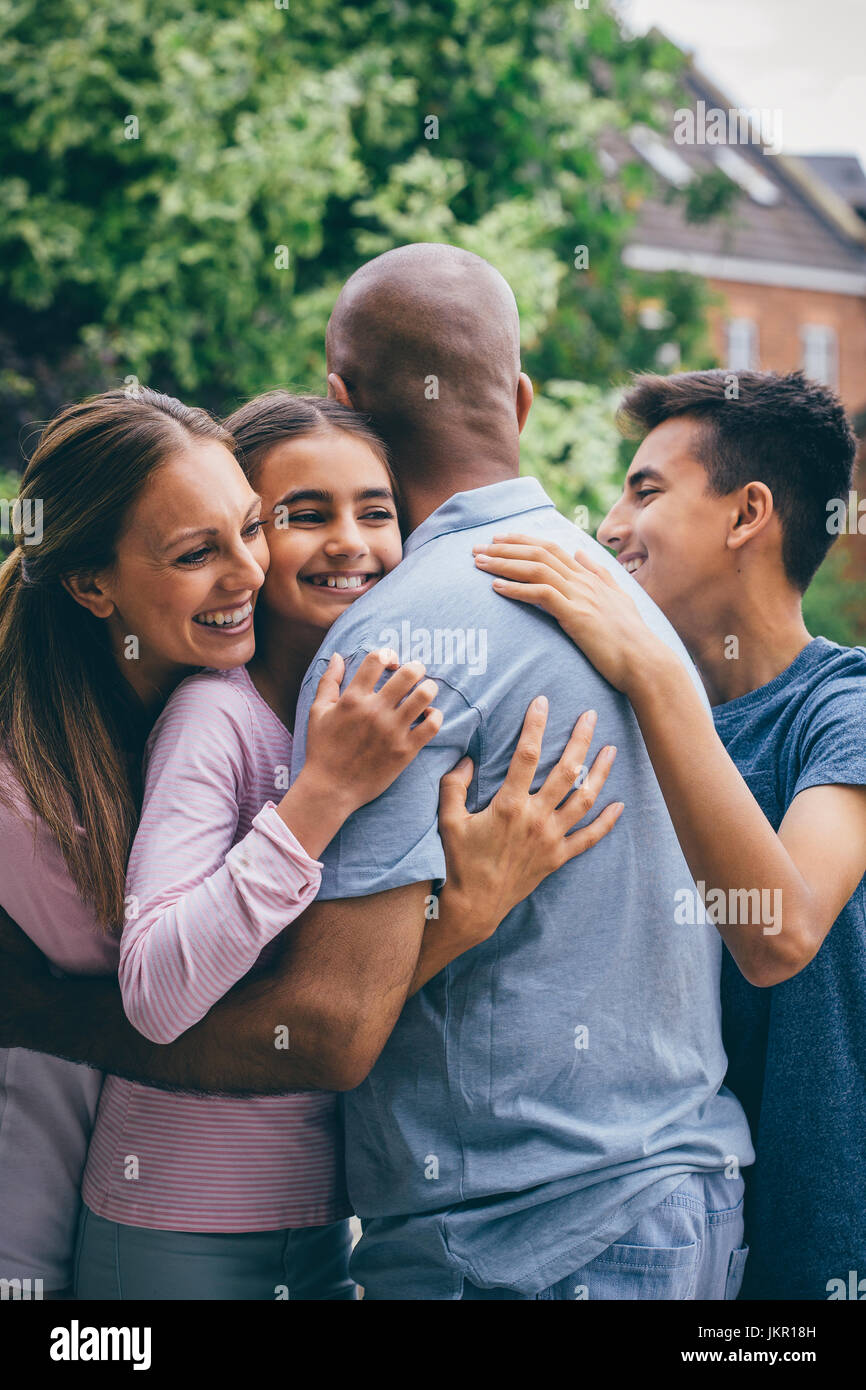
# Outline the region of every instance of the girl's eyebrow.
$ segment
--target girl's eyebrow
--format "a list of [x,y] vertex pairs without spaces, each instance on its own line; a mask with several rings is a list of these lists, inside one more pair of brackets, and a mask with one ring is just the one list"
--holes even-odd
[[[301,501],[318,501],[332,504],[334,500],[334,494],[324,489],[303,488],[289,491],[277,505],[286,505]],[[389,487],[360,489],[353,494],[353,501],[380,499],[394,501],[393,493]]]

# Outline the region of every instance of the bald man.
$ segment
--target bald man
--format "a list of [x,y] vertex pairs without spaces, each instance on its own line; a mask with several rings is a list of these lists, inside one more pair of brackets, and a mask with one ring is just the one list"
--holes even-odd
[[558,514],[536,480],[519,477],[519,437],[532,404],[532,385],[520,369],[518,312],[510,287],[485,260],[457,248],[423,243],[390,251],[354,273],[337,301],[327,333],[329,390],[337,399],[370,415],[390,448],[408,532],[403,563],[343,613],[307,675],[298,709],[292,775],[304,764],[306,718],[318,680],[333,650],[342,653],[351,677],[367,652],[386,644],[425,662],[438,683],[443,729],[387,793],[355,814],[325,852],[320,903],[340,925],[341,900],[369,900],[396,944],[388,963],[392,997],[403,1002],[411,980],[421,930],[393,926],[445,880],[445,859],[437,827],[438,781],[466,753],[474,762],[468,809],[481,809],[502,783],[530,699],[546,695],[550,711],[539,782],[562,751],[578,713],[594,707],[601,739],[620,750],[608,790],[626,809],[614,833],[547,879],[485,942],[449,964],[406,1004],[374,1066],[358,1058],[358,1085],[344,1097],[349,1192],[364,1229],[352,1266],[369,1299],[735,1298],[742,1275],[742,1168],[754,1158],[743,1110],[725,1087],[719,1004],[720,940],[712,924],[684,929],[673,924],[678,892],[694,890],[631,709],[545,614],[499,597],[473,562],[472,548],[504,530],[533,533],[594,554],[629,591],[649,624],[689,664],[676,634],[643,591],[601,547]]

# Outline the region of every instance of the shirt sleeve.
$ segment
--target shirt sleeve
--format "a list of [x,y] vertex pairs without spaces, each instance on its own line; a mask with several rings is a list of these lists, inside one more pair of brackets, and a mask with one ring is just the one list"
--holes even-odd
[[149,742],[142,815],[129,862],[127,881],[128,917],[121,943],[119,977],[126,1014],[137,1029],[155,1043],[169,1043],[197,1022],[255,963],[264,946],[300,915],[318,891],[321,865],[305,852],[270,801],[255,818],[249,833],[234,845],[245,773],[244,759],[253,744],[251,718],[244,696],[225,682],[205,677],[188,681],[174,693]]
[[799,770],[792,797],[809,788],[824,785],[866,786],[866,682],[861,674],[836,677],[819,688],[814,705],[808,714],[800,738]]
[[11,801],[0,803],[0,905],[60,972],[81,975],[114,974],[117,968],[118,939],[101,928],[93,909],[81,899],[59,847],[43,822],[38,821],[9,764],[0,759],[0,771]]
[[[321,900],[367,896],[431,879],[437,889],[445,882],[445,856],[438,830],[439,780],[470,750],[480,725],[480,713],[437,673],[438,694],[435,702],[445,716],[439,732],[383,794],[354,813],[322,854]],[[292,778],[296,778],[305,761],[307,717],[317,686],[331,653],[316,658],[305,680],[299,700],[293,745]],[[369,651],[376,649],[373,643],[347,656],[343,690]]]

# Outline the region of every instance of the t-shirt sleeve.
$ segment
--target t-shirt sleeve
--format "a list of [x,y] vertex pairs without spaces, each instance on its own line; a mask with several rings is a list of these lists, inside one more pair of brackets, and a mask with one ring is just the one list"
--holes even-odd
[[799,771],[793,791],[794,796],[812,787],[827,785],[866,786],[866,678],[862,675],[839,676],[820,687],[806,716],[800,739]]
[[[480,725],[480,714],[465,698],[437,674],[438,693],[434,704],[443,711],[443,724],[435,737],[382,795],[353,814],[322,855],[322,881],[318,897],[325,900],[367,896],[394,888],[431,880],[437,890],[445,882],[445,856],[438,828],[439,780],[471,749]],[[307,720],[316,689],[329,659],[327,654],[317,658],[307,675],[299,700],[293,746],[292,779],[296,778],[305,762]],[[346,657],[345,689],[369,650],[377,649],[374,642]]]

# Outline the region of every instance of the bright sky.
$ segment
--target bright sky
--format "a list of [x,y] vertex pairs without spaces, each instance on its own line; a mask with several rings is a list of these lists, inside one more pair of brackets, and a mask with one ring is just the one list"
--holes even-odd
[[697,64],[738,106],[779,109],[782,119],[782,144],[785,153],[857,153],[866,169],[866,0],[739,0],[617,0],[618,7],[634,31],[642,32],[655,24],[672,40],[693,53]]

